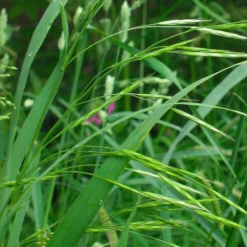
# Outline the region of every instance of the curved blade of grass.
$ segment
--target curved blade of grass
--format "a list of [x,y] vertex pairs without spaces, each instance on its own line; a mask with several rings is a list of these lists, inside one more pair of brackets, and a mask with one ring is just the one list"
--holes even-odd
[[139,54],[134,55],[134,57],[132,58],[139,60],[145,60],[149,58],[153,58],[160,55],[168,52],[172,52],[173,50],[182,49],[182,47],[197,40],[198,39],[191,39],[189,40],[184,41],[177,43],[176,43],[173,45],[167,46],[160,49],[154,51],[142,52]]
[[[29,200],[31,194],[29,191],[28,195],[27,193],[23,199],[24,203],[24,204],[21,209],[17,212],[14,219],[13,224],[10,228],[10,235],[6,246],[9,247],[18,246],[19,244],[19,237],[21,232],[24,219],[28,206],[29,205],[25,202]],[[3,241],[2,237],[3,237],[5,231],[4,231],[2,232],[1,233],[1,244]]]
[[[245,78],[247,77],[247,66],[246,64],[242,64],[236,68],[217,86],[211,91],[206,98],[202,103],[204,104],[217,105],[220,101],[227,93],[229,90],[238,84]],[[164,163],[168,164],[171,158],[171,156],[179,142],[190,132],[197,126],[197,124],[193,122],[187,122],[183,129],[177,137],[171,146],[166,154],[163,159],[163,163]],[[213,109],[201,107],[198,107],[197,110],[198,113],[202,119],[206,117],[211,111]]]
[[[22,227],[26,213],[31,195],[31,190],[30,192],[26,194],[24,198],[22,199],[21,206],[22,208],[16,213],[14,221],[12,225],[11,226],[10,231],[9,229],[10,235],[8,241],[7,247],[18,246],[19,244],[19,239],[22,229]],[[40,157],[40,152],[38,156],[37,154],[31,163],[30,167],[33,167],[37,165],[39,161]],[[37,212],[37,210],[42,210],[42,206],[43,202],[41,201],[39,205],[36,205],[34,202],[34,211]],[[32,192],[37,191],[37,187],[40,186],[40,183],[39,183],[35,185]],[[40,217],[35,217],[36,222],[37,221],[41,220]],[[32,201],[35,202],[35,201],[36,200]],[[41,228],[42,227],[38,228],[41,229]]]
[[[242,132],[243,134],[244,126],[244,120],[245,120],[243,116],[242,115],[239,121],[239,122],[237,130],[238,129],[236,136],[237,136],[236,139],[237,140],[233,148],[232,155],[230,163],[231,163],[232,167],[235,167],[236,163],[236,160],[239,149],[240,142],[243,137]],[[235,233],[237,231],[233,228],[231,228],[230,233],[228,236],[227,242],[226,246],[232,246],[233,242],[235,238]],[[239,204],[240,207],[245,207],[246,197],[246,192],[247,194],[246,187],[247,185],[245,184],[243,191],[243,192],[240,199]],[[234,222],[238,223],[239,222],[243,224],[243,219],[240,219],[241,213],[242,212],[235,212],[235,215]],[[247,244],[247,238],[246,231],[245,231],[241,229],[240,232],[244,242],[246,246]],[[234,185],[236,180],[235,180],[232,186]],[[245,105],[246,106],[245,102],[243,100],[243,102]]]
[[195,210],[196,213],[204,217],[211,219],[216,222],[221,223],[225,225],[233,227],[237,229],[242,228],[240,229],[244,229],[246,230],[247,228],[244,227],[240,225],[234,221],[229,220],[215,215],[216,214],[212,214],[199,210],[201,211]]
[[[231,173],[234,179],[235,177],[236,179],[236,175],[230,164],[228,160],[222,151],[219,143],[217,139],[217,138],[214,137],[211,132],[204,128],[202,128],[202,130],[207,138],[210,142],[221,158],[224,162],[227,167]],[[226,182],[229,187],[229,183],[224,174],[222,171],[222,170],[218,165],[219,171],[222,173],[220,174],[224,177],[221,177],[225,180],[225,184]]]
[[[244,187],[239,203],[239,207],[245,207],[247,198],[247,181],[246,179]],[[230,247],[233,246],[233,242],[235,238],[236,229],[235,229],[233,225],[228,236],[227,243],[226,242],[226,247]],[[239,222],[240,222],[242,214],[242,212],[238,211],[237,211],[234,218],[234,221],[237,225],[238,223]]]
[[230,137],[230,136],[219,130],[213,126],[199,119],[192,115],[178,109],[172,108],[173,111],[182,116],[196,123],[201,126],[209,129],[229,139],[233,141],[235,140]]
[[65,42],[64,46],[65,54],[67,54],[68,45],[69,39],[69,30],[67,18],[63,3],[61,1],[60,4],[60,8],[62,23],[64,38],[64,42]]
[[189,25],[196,24],[204,22],[208,22],[211,20],[197,19],[184,19],[180,20],[180,19],[178,20],[174,20],[164,21],[153,24],[151,25],[161,25],[161,26],[165,25],[169,26],[170,25]]
[[[115,180],[106,179],[107,182],[112,183],[112,184],[122,188],[123,189],[130,191],[134,193],[150,199],[155,201],[167,203],[169,205],[174,206],[177,208],[182,208],[188,210],[194,210],[205,211],[205,208],[200,206],[199,204],[200,204],[198,200],[197,199],[197,204],[192,204],[194,203],[190,200],[187,200],[175,199],[171,197],[165,196],[159,193],[144,191],[137,190],[129,186],[127,186],[118,182],[114,181]],[[105,180],[103,177],[102,180]]]
[[[60,11],[59,4],[60,6],[60,1],[52,1],[41,19],[34,32],[25,57],[21,71],[17,87],[15,99],[15,110],[13,113],[10,130],[10,134],[8,146],[8,153],[10,156],[10,150],[13,144],[16,132],[20,106],[24,90],[26,86],[27,80],[31,66],[35,56],[40,48],[46,36],[50,29],[53,22],[59,13]],[[67,4],[68,0],[62,0],[63,5]],[[12,163],[8,158],[9,161],[7,165],[8,166]],[[5,176],[8,177],[8,174]]]
[[225,51],[220,53],[216,53],[201,51],[202,52],[192,51],[185,51],[179,50],[181,51],[170,51],[170,53],[174,53],[183,54],[189,56],[195,56],[216,57],[234,58],[247,58],[247,54],[242,53],[232,52]]
[[[106,161],[96,173],[94,177],[90,180],[82,192],[74,202],[53,235],[47,246],[48,247],[64,246],[71,247],[78,241],[85,232],[87,228],[95,216],[101,205],[105,200],[113,185],[98,177],[102,177],[109,180],[116,180],[122,172],[129,159],[125,158],[113,157],[106,160]],[[121,147],[123,149],[137,150],[139,146],[152,128],[163,115],[175,104],[195,88],[209,79],[226,70],[235,66],[235,65],[199,80],[188,86],[179,92],[170,99],[167,102],[160,106],[131,133]]]
[[225,239],[223,235],[222,235],[218,229],[214,229],[212,232],[212,227],[213,227],[210,221],[205,220],[205,218],[204,217],[199,215],[194,212],[190,211],[191,216],[196,219],[197,222],[204,228],[207,233],[210,233],[210,237],[212,237],[221,247],[225,247]]
[[243,21],[233,22],[225,24],[217,25],[216,26],[212,25],[211,28],[216,28],[218,30],[225,30],[234,29],[234,30],[238,29],[242,29],[243,28],[244,30],[247,26],[247,24],[245,20]]
[[[41,182],[39,182],[33,187],[32,192],[32,201],[34,213],[35,227],[36,231],[37,231],[43,228],[44,217],[45,213],[45,202],[43,194]],[[39,175],[39,171],[36,171],[34,175],[36,177],[40,176]],[[36,156],[35,157],[36,159]]]
[[233,93],[245,106],[247,110],[247,104],[242,97],[241,97],[235,93]]
[[246,40],[247,38],[244,36],[229,32],[218,30],[217,31],[217,27],[216,25],[216,29],[206,27],[204,28],[194,28],[195,30],[206,33],[212,34],[218,36],[226,37],[229,38],[233,38],[237,39]]
[[208,15],[212,17],[216,20],[222,23],[229,23],[226,20],[216,13],[214,12],[208,7],[202,3],[202,1],[197,0],[193,0],[194,3],[200,8],[205,11]]
[[136,213],[137,207],[137,203],[132,210],[132,211],[127,221],[124,229],[118,243],[117,247],[126,247],[128,245],[128,241],[129,229],[131,223]]

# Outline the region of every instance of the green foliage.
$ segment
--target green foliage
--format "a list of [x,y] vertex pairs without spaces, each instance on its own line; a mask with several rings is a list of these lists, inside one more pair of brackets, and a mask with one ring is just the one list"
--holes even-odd
[[[24,11],[17,0],[11,8],[11,19],[26,14],[37,23],[24,57],[19,55],[22,62],[13,103],[5,96],[0,96],[0,104],[3,109],[11,109],[0,117],[0,154],[1,160],[0,211],[0,246],[12,247],[17,246],[107,246],[115,247],[132,246],[247,246],[246,221],[246,198],[247,194],[246,169],[243,165],[246,159],[246,89],[247,65],[245,60],[246,21],[240,21],[234,17],[234,7],[230,5],[223,6],[211,1],[179,1],[167,4],[165,9],[154,1],[119,1],[87,0],[81,5],[76,1],[52,0],[39,21],[40,6],[44,6],[44,2],[30,4]],[[6,86],[2,87],[5,94],[16,89],[11,80],[17,76],[13,71],[11,46],[24,41],[22,23],[17,36],[8,40],[7,12],[3,9],[0,16],[1,62],[0,73]],[[11,82],[5,76],[8,71]],[[5,121],[10,121],[10,125],[4,125]]]

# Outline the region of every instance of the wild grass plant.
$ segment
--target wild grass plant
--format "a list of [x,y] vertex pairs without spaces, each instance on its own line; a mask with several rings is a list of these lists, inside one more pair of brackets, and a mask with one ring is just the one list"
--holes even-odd
[[[246,223],[246,207],[247,185],[245,176],[246,148],[246,107],[244,85],[247,76],[246,53],[228,49],[210,47],[210,37],[217,37],[223,43],[226,38],[240,44],[246,40],[246,22],[229,22],[198,0],[192,2],[209,18],[189,18],[147,22],[148,1],[117,2],[104,0],[89,0],[75,10],[75,15],[71,17],[66,8],[67,0],[52,0],[35,29],[23,61],[13,102],[14,106],[10,120],[0,117],[1,137],[8,120],[10,124],[5,145],[0,146],[3,163],[1,171],[0,200],[0,246],[51,246],[109,246],[113,247],[142,246],[247,246]],[[42,72],[31,69],[56,18],[61,20],[61,34],[58,38],[57,62],[45,84],[40,83]],[[177,73],[165,62],[169,57],[183,60],[190,65],[192,81],[180,76],[178,67]],[[85,73],[89,53],[95,57],[95,72],[91,78]],[[145,36],[162,30],[166,35],[158,40],[152,39],[151,45]],[[131,26],[132,16],[137,13],[142,13],[142,25]],[[27,86],[30,80],[33,85],[40,85],[28,93]],[[132,34],[141,34],[140,43],[136,44]],[[57,121],[47,127],[47,122],[52,115]],[[7,98],[0,98],[3,107],[10,103]],[[69,84],[64,94],[62,90],[65,82]],[[206,64],[206,68],[201,68],[201,64]],[[204,74],[199,79],[196,74]],[[218,69],[214,71],[214,63]]]

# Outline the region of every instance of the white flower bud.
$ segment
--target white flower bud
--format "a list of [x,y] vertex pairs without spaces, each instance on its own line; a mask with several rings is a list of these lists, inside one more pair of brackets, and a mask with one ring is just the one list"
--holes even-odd
[[100,118],[104,124],[105,120],[106,121],[107,114],[104,110],[100,110],[99,113]]
[[61,52],[63,50],[65,45],[65,41],[64,32],[62,32],[60,37],[58,41],[58,47]]
[[6,31],[7,25],[7,14],[5,9],[2,9],[0,16],[0,45],[6,44],[5,43],[7,39]]
[[108,100],[110,98],[113,91],[114,85],[115,77],[114,77],[110,75],[108,75],[106,79],[105,86],[105,92],[104,96],[105,94],[105,99]]
[[[124,1],[124,3],[122,4],[120,16],[121,18],[121,27],[120,31],[126,30],[129,29],[130,25],[131,10],[127,2],[128,1]],[[128,37],[128,31],[124,31],[119,34],[120,38],[120,40],[125,43]]]
[[32,99],[26,99],[24,102],[24,107],[29,108],[30,107],[34,104],[34,100]]
[[80,6],[78,7],[77,8],[75,12],[75,15],[73,17],[73,24],[76,25],[83,10],[84,9]]
[[102,247],[102,244],[98,242],[95,242],[92,247]]

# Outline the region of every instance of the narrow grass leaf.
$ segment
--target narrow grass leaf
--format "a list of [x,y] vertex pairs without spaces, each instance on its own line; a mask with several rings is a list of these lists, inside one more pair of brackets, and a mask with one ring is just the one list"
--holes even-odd
[[235,93],[233,93],[245,106],[247,110],[247,103],[246,102],[242,97]]
[[65,44],[64,46],[65,54],[67,53],[69,38],[69,29],[68,22],[66,14],[63,3],[60,0],[60,8],[62,23],[63,32],[64,36],[64,40]]
[[219,36],[230,38],[238,39],[242,40],[246,40],[247,38],[244,36],[237,34],[229,32],[219,30],[211,28],[206,27],[204,28],[193,28],[196,30],[201,32],[210,34],[214,35]]
[[234,141],[235,140],[228,135],[211,125],[199,119],[192,115],[178,109],[172,108],[173,111],[181,116],[182,116],[196,123],[201,126],[211,130],[229,139],[230,140]]
[[123,231],[118,243],[117,247],[126,247],[128,246],[129,234],[129,230],[131,222],[132,222],[137,210],[137,203],[132,210],[132,211],[126,223]]
[[246,58],[247,56],[247,54],[245,53],[236,52],[232,52],[225,50],[214,50],[204,48],[190,47],[180,47],[180,50],[176,51],[177,50],[172,51],[168,51],[171,53],[175,53],[187,55],[192,56],[196,56],[215,57],[221,57],[238,58]]
[[199,8],[203,10],[210,16],[214,19],[222,23],[227,23],[227,21],[222,17],[218,14],[213,11],[208,7],[205,4],[204,5],[202,1],[198,0],[193,0],[193,1]]
[[[232,226],[231,230],[230,228],[230,233],[229,233],[226,245],[226,247],[230,247],[233,246],[233,243],[236,236],[235,235],[236,231],[236,227],[234,226]],[[246,179],[245,183],[241,197],[239,203],[239,207],[241,207],[241,208],[246,206],[247,194],[247,181]],[[234,221],[236,224],[240,222],[241,218],[242,215],[240,211],[237,211],[234,217]],[[245,233],[243,236],[246,237]]]
[[[9,232],[10,230],[10,235],[6,246],[8,247],[19,246],[19,239],[22,229],[22,227],[26,213],[28,206],[28,204],[26,203],[30,198],[31,194],[29,191],[28,195],[27,193],[23,199],[24,203],[17,213],[16,214],[12,225],[11,226]],[[1,239],[2,237],[2,236],[5,231],[1,232]]]
[[[45,212],[44,214],[45,202],[42,189],[41,182],[39,182],[33,187],[32,192],[32,199],[34,214],[35,225],[36,231],[37,231],[43,228],[44,218]],[[34,172],[35,177],[37,177],[39,176],[39,172],[37,170],[35,174]]]
[[241,22],[236,22],[224,24],[219,25],[215,26],[212,26],[212,28],[223,30],[232,29],[243,29],[241,28],[245,29],[247,28],[247,24],[246,21],[239,21]]
[[211,20],[195,19],[183,19],[181,20],[174,20],[159,22],[155,24],[152,25],[154,25],[158,24],[159,25],[168,25],[166,26],[173,25],[189,25],[198,23],[207,22]]
[[208,213],[203,211],[199,211],[195,210],[195,212],[204,217],[212,220],[225,225],[228,226],[230,226],[237,229],[243,229],[247,230],[247,228],[238,224],[233,221],[220,217],[214,214]]
[[[22,198],[21,203],[20,210],[16,213],[13,224],[11,226],[10,230],[10,235],[8,239],[8,243],[7,247],[10,247],[19,245],[19,241],[20,235],[22,231],[22,227],[26,213],[29,203],[31,195],[31,191],[30,191]],[[14,181],[16,182],[13,186],[13,194],[17,187],[17,189],[17,193],[21,193],[21,189],[18,188],[19,187],[21,187],[21,183],[24,187],[25,188],[23,189],[28,188],[29,184],[27,183],[23,183],[20,181]],[[32,169],[32,167],[35,167],[39,161],[40,157],[40,155],[37,155],[33,160],[30,165],[30,169]],[[38,206],[42,207],[43,202],[40,203],[42,204]]]
[[152,57],[158,56],[164,53],[174,51],[172,50],[176,50],[190,43],[195,41],[197,39],[190,39],[192,40],[188,40],[177,43],[173,45],[167,46],[163,48],[153,52],[150,52],[146,54],[142,52],[139,54],[134,55],[133,58],[137,60],[145,60],[149,58],[154,58]]
[[[227,93],[230,89],[239,84],[243,79],[247,77],[247,66],[246,64],[242,64],[236,68],[220,83],[210,92],[206,98],[202,103],[204,104],[217,105],[220,101]],[[163,159],[163,163],[169,164],[169,163],[171,156],[179,142],[184,139],[185,136],[189,133],[195,128],[197,124],[193,122],[187,122],[183,129],[172,144]],[[198,107],[197,111],[200,116],[202,119],[206,117],[211,111],[213,109],[202,107]]]

